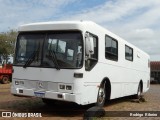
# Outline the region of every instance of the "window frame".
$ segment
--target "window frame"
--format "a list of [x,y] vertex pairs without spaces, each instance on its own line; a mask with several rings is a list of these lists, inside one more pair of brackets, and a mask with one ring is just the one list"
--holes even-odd
[[[85,55],[85,69],[86,71],[90,71],[95,67],[98,62],[99,58],[99,37],[96,35],[88,31],[85,32],[90,34],[89,35],[95,38],[96,40],[96,51],[94,51],[94,54],[97,54],[97,58],[92,57],[94,58],[92,59],[96,59],[96,62],[91,66],[89,67],[91,68],[87,68],[86,65],[87,64],[86,61],[86,52]],[[84,38],[84,40],[85,40],[85,39]],[[86,49],[86,48],[85,47],[85,49]],[[84,51],[85,51],[85,50],[84,49]],[[92,54],[92,56],[93,56],[93,55]]]
[[[68,30],[70,31],[64,30],[52,30],[36,31],[20,31],[18,34],[16,41],[15,53],[13,65],[14,66],[22,67],[24,65],[17,65],[17,63],[15,63],[16,59],[15,61],[17,54],[17,52],[19,48],[18,49],[18,44],[19,40],[18,40],[20,35],[23,34],[27,35],[28,34],[44,34],[45,36],[43,41],[42,50],[43,51],[41,57],[42,55],[41,64],[43,63],[42,62],[44,58],[43,59],[44,53],[44,48],[45,42],[48,37],[49,34],[57,32],[55,33],[68,33],[72,32],[75,33],[73,32],[77,33],[76,32],[80,34],[81,38],[82,48],[82,62],[80,67],[70,68],[71,67],[65,68],[67,67],[62,67],[59,69],[82,69],[84,65],[84,52],[85,54],[84,49],[84,40],[82,31],[81,31],[77,29],[78,30]],[[31,65],[27,67],[42,68],[56,68],[54,67],[48,67],[41,65],[37,66],[36,66]],[[57,50],[57,47],[56,48]]]
[[[105,35],[105,58],[109,60],[116,61],[117,62],[118,61],[119,53],[118,40],[117,40],[114,38],[108,35]],[[106,37],[108,37],[112,40],[111,43],[111,48],[112,46],[112,41],[115,41],[116,43],[117,48],[116,49],[117,54],[111,52],[107,52],[106,49]],[[115,58],[107,57],[106,55],[106,51],[108,54],[112,54],[110,55],[115,56]]]
[[[133,62],[134,57],[133,59],[134,54],[133,56],[134,52],[133,48],[125,44],[125,59],[129,61]],[[128,50],[132,50],[132,59],[127,59],[126,54],[126,47],[130,49]]]

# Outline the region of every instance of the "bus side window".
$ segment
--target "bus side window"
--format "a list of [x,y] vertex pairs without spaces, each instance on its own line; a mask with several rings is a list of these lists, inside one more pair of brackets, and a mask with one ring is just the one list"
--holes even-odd
[[133,48],[129,47],[130,46],[125,45],[125,59],[131,61],[133,61]]
[[106,34],[105,41],[105,55],[106,59],[117,61],[118,61],[118,41],[112,38],[107,35]]

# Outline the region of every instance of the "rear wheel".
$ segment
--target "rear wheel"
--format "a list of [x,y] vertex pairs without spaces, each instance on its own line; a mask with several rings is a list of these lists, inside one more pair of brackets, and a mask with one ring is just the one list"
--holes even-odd
[[97,102],[96,105],[101,107],[105,105],[104,104],[106,99],[106,94],[105,83],[104,83],[100,85],[97,98]]
[[135,96],[136,99],[140,99],[141,95],[142,95],[142,91],[141,88],[142,88],[140,83],[138,87],[137,94]]
[[9,78],[5,76],[2,78],[2,83],[5,84],[9,83]]

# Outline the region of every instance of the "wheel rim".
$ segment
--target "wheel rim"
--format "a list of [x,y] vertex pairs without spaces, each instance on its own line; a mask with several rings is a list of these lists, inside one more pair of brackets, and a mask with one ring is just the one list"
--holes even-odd
[[99,90],[98,95],[98,103],[101,104],[102,104],[105,98],[105,93],[104,88],[101,87]]
[[3,77],[3,83],[5,84],[9,82],[8,78],[7,77]]

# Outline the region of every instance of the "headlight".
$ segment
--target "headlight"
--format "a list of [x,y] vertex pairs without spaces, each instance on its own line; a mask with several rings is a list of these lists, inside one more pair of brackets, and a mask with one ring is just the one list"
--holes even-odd
[[65,89],[65,85],[59,85],[60,90],[61,89]]
[[72,90],[72,86],[70,85],[60,84],[59,87],[59,89],[64,90]]
[[66,90],[71,90],[72,88],[72,86],[67,85],[66,88]]
[[19,85],[19,81],[15,81],[15,85]]
[[15,81],[15,85],[24,85],[24,81]]

